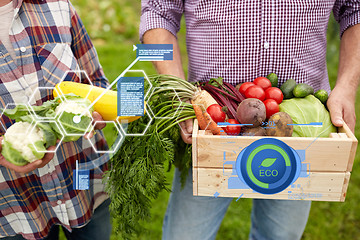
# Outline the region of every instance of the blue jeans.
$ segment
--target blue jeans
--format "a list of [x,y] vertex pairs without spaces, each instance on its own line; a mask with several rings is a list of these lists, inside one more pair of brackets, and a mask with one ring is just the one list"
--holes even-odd
[[[218,230],[229,205],[233,199],[231,198],[221,198],[193,196],[192,183],[192,174],[190,170],[185,186],[181,190],[180,176],[180,172],[176,169],[171,193],[163,225],[163,240],[184,240],[206,240],[215,239]],[[276,240],[293,240],[300,239],[302,235],[306,225],[311,205],[311,201],[275,200],[270,200],[254,199],[251,217],[252,222],[249,239],[263,240],[267,239]]]
[[[63,229],[65,235],[68,240],[106,240],[110,239],[111,231],[112,229],[110,219],[110,214],[109,209],[110,199],[106,199],[101,205],[97,207],[89,223],[83,227],[79,228],[73,228],[71,232],[64,228]],[[48,235],[44,240],[59,240],[59,225],[54,225],[51,229]],[[1,238],[3,240],[25,240],[21,235],[15,235],[17,236]]]

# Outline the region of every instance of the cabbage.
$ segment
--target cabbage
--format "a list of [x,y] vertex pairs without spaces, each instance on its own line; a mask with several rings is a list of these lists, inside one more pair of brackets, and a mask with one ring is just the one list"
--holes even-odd
[[329,137],[330,132],[337,132],[336,127],[332,124],[329,113],[324,106],[317,98],[312,95],[308,95],[307,97],[303,98],[293,98],[288,100],[284,100],[280,105],[280,111],[285,112],[290,115],[294,124],[308,124],[314,122],[321,122],[323,126],[306,126],[294,125],[292,137]]

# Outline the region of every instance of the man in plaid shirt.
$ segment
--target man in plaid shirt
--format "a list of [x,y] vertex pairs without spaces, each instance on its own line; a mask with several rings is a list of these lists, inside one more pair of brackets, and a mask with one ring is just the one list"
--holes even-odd
[[[13,165],[0,156],[0,238],[11,239],[58,239],[59,225],[63,227],[66,236],[70,239],[109,239],[111,232],[110,217],[108,209],[109,201],[102,182],[102,176],[107,167],[106,163],[90,171],[90,186],[88,190],[73,190],[73,172],[77,160],[81,163],[90,162],[104,156],[95,152],[91,146],[90,141],[99,150],[107,150],[107,145],[102,134],[99,130],[98,134],[81,138],[75,142],[62,143],[55,154],[47,153],[44,158],[22,167]],[[91,84],[105,88],[108,84],[101,67],[94,47],[79,17],[68,0],[1,0],[0,7],[0,107],[4,108],[9,104],[39,104],[52,98],[52,88],[63,79]],[[14,122],[2,115],[1,122],[6,129]],[[90,79],[82,79],[73,71],[84,70]],[[98,113],[94,113],[94,120],[102,120]],[[97,130],[103,128],[104,124],[96,126]],[[1,128],[1,136],[6,130]]]
[[[332,121],[335,126],[342,126],[344,120],[354,132],[355,122],[355,98],[360,76],[360,40],[360,0],[316,0],[294,1],[272,0],[215,1],[197,0],[142,0],[142,12],[140,28],[140,39],[146,44],[174,44],[174,61],[155,62],[158,73],[169,74],[185,78],[181,62],[179,47],[176,35],[180,28],[181,17],[185,14],[187,51],[189,60],[188,77],[189,81],[202,81],[221,76],[226,81],[235,85],[239,83],[250,81],[273,72],[278,73],[280,86],[286,79],[293,78],[299,83],[307,83],[313,86],[315,90],[322,89],[330,90],[326,66],[326,31],[331,10],[340,25],[341,34],[340,61],[336,86],[332,91],[327,104],[330,111]],[[178,170],[176,170],[173,184],[173,188],[163,226],[163,239],[214,239],[221,222],[232,199],[226,198],[192,197],[191,173],[183,190],[181,190]],[[310,208],[310,201],[263,200],[253,199],[251,239],[282,239],[286,240],[300,239],[306,224]],[[191,143],[192,121],[190,120],[182,124],[182,138],[187,143]]]

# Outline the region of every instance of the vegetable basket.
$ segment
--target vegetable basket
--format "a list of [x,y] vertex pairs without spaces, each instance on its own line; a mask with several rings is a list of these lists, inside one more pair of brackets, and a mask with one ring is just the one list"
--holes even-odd
[[[357,147],[357,140],[346,124],[338,129],[338,133],[331,133],[329,138],[283,137],[261,137],[239,136],[213,136],[209,130],[200,130],[195,119],[192,137],[193,143],[192,153],[193,173],[193,195],[200,196],[276,199],[324,201],[345,201],[346,194]],[[290,165],[283,166],[274,164],[270,167],[268,163],[255,164],[256,154],[245,156],[246,152],[255,153],[260,141],[280,143],[294,153],[294,171]],[[285,179],[293,173],[295,174],[293,178]],[[268,175],[270,180],[263,186],[266,181]],[[249,158],[253,160],[249,165]],[[290,173],[286,175],[288,168]],[[256,188],[262,185],[262,189]]]

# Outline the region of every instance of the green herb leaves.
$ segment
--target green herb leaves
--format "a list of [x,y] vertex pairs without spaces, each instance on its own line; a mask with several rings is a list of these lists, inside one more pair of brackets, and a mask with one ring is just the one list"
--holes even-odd
[[[158,78],[150,79],[154,87],[158,87],[147,103],[150,105],[156,117],[144,136],[140,137],[126,137],[119,150],[111,160],[111,168],[104,178],[106,182],[106,190],[110,196],[111,200],[110,208],[115,219],[114,224],[121,235],[126,239],[131,238],[138,233],[144,230],[140,221],[150,221],[150,211],[152,200],[157,198],[159,194],[162,190],[169,190],[164,171],[164,166],[170,166],[174,164],[181,167],[183,180],[187,176],[188,170],[191,166],[191,146],[184,143],[181,138],[178,123],[187,119],[196,118],[191,104],[181,102],[178,97],[174,97],[174,93],[173,89],[182,89],[184,94],[180,96],[180,98],[188,96],[196,88],[192,85],[184,80],[178,82],[167,76],[161,78],[170,78],[163,82],[166,86],[159,87],[157,83]],[[128,132],[132,133],[137,132],[143,132],[148,120],[144,117],[136,121],[132,122],[128,125]],[[178,106],[182,110],[177,112]]]

